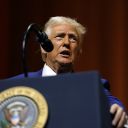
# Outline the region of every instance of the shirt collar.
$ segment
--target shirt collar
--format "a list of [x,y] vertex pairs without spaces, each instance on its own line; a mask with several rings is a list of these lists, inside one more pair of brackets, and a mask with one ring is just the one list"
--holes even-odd
[[45,62],[42,72],[42,77],[47,76],[53,76],[57,75],[56,71],[55,73]]

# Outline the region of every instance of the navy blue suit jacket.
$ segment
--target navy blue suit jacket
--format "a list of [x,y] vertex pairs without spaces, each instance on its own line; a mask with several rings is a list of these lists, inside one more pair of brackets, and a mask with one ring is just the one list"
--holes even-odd
[[[109,82],[105,79],[101,79],[101,82],[104,88],[104,92],[108,99],[109,105],[110,107],[111,105],[116,103],[124,108],[124,107],[120,100],[115,97],[111,95],[109,86]],[[30,72],[28,73],[28,77],[32,78],[37,77],[41,77],[42,73],[42,70],[40,70],[36,72]],[[20,75],[15,76],[9,79],[17,79],[24,78],[24,74],[20,74]]]

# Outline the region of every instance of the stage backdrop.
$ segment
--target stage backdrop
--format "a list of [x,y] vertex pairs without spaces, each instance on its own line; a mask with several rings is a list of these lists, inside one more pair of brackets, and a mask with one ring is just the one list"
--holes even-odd
[[[0,79],[7,78],[18,74],[23,72],[22,68],[21,51],[21,46],[24,34],[29,24],[34,22],[42,25],[52,16],[68,16],[76,19],[84,25],[87,29],[87,33],[84,41],[83,50],[83,54],[77,59],[79,60],[76,66],[76,70],[79,71],[98,70],[102,76],[110,81],[111,89],[112,94],[119,98],[125,105],[128,109],[128,91],[127,87],[128,73],[128,37],[128,0],[35,0],[1,0],[0,9],[1,18],[0,19],[0,55],[1,59],[0,64]],[[28,55],[27,60],[29,71],[36,71],[42,67],[42,63],[40,54],[39,50],[39,46],[34,39],[30,39],[28,49]]]

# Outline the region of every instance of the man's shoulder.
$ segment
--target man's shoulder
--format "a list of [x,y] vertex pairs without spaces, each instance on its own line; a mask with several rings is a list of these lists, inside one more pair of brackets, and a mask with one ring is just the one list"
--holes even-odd
[[101,78],[101,83],[105,89],[106,88],[108,90],[110,90],[110,85],[108,80],[103,78]]
[[[36,77],[40,77],[42,73],[42,70],[37,70],[39,71],[32,72],[28,72],[28,77],[31,78]],[[15,76],[8,78],[9,79],[18,79],[25,78],[25,74],[24,73],[20,73],[22,74],[19,74]]]

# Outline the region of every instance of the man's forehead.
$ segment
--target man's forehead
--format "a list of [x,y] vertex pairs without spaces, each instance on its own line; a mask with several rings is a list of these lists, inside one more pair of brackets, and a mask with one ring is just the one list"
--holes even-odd
[[76,30],[75,27],[74,27],[70,25],[56,25],[58,26],[54,26],[53,29],[52,27],[53,33],[59,34],[63,33],[61,34],[71,34],[78,35]]
[[65,24],[59,24],[61,25],[56,25],[51,28],[55,30],[60,30],[60,31],[64,30],[71,31],[76,31],[75,27],[71,25]]
[[73,31],[74,32],[70,31],[66,32],[67,31],[56,31],[56,34],[63,34],[72,35],[76,35],[77,37],[77,33]]

